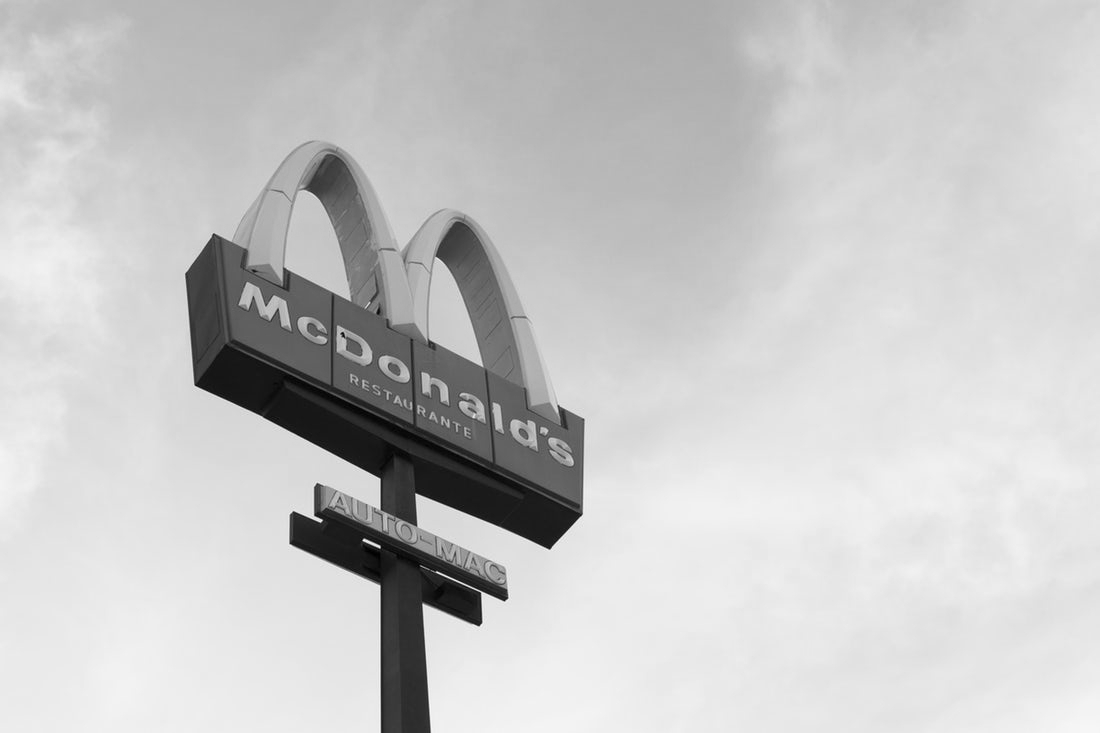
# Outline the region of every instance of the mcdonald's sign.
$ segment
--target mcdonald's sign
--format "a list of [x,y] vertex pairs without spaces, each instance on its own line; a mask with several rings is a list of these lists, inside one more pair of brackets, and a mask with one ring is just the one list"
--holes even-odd
[[[413,459],[418,492],[550,548],[582,514],[583,419],[559,406],[529,321],[499,253],[481,227],[468,216],[448,209],[431,216],[400,251],[375,193],[362,170],[346,152],[330,144],[312,141],[294,150],[279,167],[245,215],[231,241],[214,234],[186,273],[195,384],[256,413],[378,476],[390,455],[397,451]],[[350,301],[284,269],[286,237],[294,199],[301,189],[318,197],[334,226],[347,272]],[[471,319],[482,359],[480,366],[429,340],[428,307],[432,273],[440,261],[452,272]]]

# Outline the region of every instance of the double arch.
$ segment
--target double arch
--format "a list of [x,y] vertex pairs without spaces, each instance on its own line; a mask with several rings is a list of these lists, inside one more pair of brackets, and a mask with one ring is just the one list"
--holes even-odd
[[428,319],[432,272],[438,259],[452,272],[470,318],[485,369],[526,389],[529,409],[556,423],[561,424],[556,397],[529,320],[500,255],[483,229],[471,218],[455,210],[440,210],[426,220],[403,251],[398,249],[395,238],[375,192],[364,172],[347,152],[330,143],[315,141],[301,145],[288,155],[245,214],[232,239],[247,250],[245,268],[277,285],[284,285],[286,242],[292,208],[298,191],[307,190],[319,199],[335,230],[343,258],[352,302],[387,318],[390,327],[421,343],[429,343]]

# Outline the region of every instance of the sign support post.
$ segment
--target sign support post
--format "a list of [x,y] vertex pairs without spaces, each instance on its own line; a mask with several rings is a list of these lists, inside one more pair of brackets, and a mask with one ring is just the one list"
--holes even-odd
[[[420,564],[383,548],[381,558],[381,733],[430,733],[429,704],[423,614],[423,596]],[[409,457],[394,453],[384,468],[381,480],[381,503],[383,511],[416,525],[416,501],[414,467]]]

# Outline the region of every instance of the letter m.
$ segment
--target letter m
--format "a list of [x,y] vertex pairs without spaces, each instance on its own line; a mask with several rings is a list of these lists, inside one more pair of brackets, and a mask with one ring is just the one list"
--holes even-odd
[[436,556],[455,565],[461,565],[461,560],[459,554],[460,548],[436,536]]
[[239,307],[248,311],[254,303],[258,314],[267,321],[271,321],[278,312],[281,327],[288,332],[292,330],[288,309],[286,301],[277,295],[273,295],[267,303],[264,302],[262,293],[256,285],[250,282],[246,282],[238,303]]

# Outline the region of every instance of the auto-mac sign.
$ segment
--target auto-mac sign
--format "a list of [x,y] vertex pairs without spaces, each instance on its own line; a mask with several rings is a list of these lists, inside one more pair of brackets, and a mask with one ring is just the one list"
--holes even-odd
[[[416,491],[550,548],[582,513],[583,420],[558,405],[527,318],[498,252],[476,222],[455,211],[441,211],[429,218],[403,251],[399,251],[371,186],[353,159],[336,146],[315,142],[301,146],[286,159],[245,216],[232,241],[214,235],[186,273],[195,384],[256,413],[378,476],[394,450],[410,457],[416,470]],[[301,188],[317,195],[334,225],[347,269],[351,301],[284,269],[286,233],[294,197]],[[453,273],[475,329],[484,368],[428,340],[428,299],[432,269],[441,260]]]

